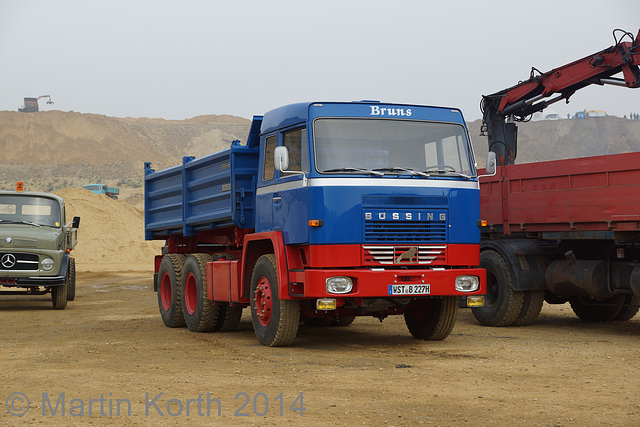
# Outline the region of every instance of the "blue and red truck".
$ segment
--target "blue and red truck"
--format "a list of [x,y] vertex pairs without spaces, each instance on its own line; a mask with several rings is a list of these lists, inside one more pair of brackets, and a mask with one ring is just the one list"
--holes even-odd
[[145,239],[166,241],[161,255],[156,255],[154,286],[163,323],[169,327],[187,326],[191,331],[225,331],[237,328],[244,307],[250,307],[253,326],[261,345],[282,346],[293,343],[301,321],[308,325],[345,326],[362,314],[383,319],[389,315],[403,314],[410,333],[417,339],[437,340],[446,338],[453,329],[461,296],[469,306],[482,305],[485,288],[485,270],[478,268],[481,223],[478,179],[474,155],[462,113],[459,109],[362,101],[358,102],[312,102],[287,105],[253,118],[246,144],[234,141],[228,149],[196,159],[186,156],[181,164],[158,172],[145,163]]

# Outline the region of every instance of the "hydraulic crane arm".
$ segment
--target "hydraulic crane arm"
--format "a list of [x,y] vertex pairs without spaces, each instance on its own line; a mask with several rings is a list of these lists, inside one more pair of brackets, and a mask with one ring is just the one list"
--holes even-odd
[[[496,152],[499,166],[513,164],[517,153],[517,130],[516,121],[524,121],[533,113],[541,111],[550,105],[563,99],[567,101],[576,91],[593,84],[602,85],[608,84],[633,88],[640,88],[640,30],[634,40],[633,34],[620,30],[613,30],[615,45],[576,61],[544,73],[532,68],[529,79],[509,88],[490,95],[483,96],[481,107],[483,115],[482,134],[488,136],[489,150]],[[623,33],[619,40],[615,37],[619,31]],[[631,38],[631,42],[622,42],[625,37]],[[615,76],[622,72],[622,78]]]

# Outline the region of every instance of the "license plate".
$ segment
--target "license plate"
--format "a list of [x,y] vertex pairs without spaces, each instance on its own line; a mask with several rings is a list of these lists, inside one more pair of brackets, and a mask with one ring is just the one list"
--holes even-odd
[[406,284],[404,285],[389,285],[389,290],[388,288],[389,295],[411,295],[430,294],[430,284],[416,284],[410,285]]

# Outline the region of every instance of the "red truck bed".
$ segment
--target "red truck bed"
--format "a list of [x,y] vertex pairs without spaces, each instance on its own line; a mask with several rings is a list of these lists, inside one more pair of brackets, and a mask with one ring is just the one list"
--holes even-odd
[[506,235],[518,232],[569,231],[636,231],[640,229],[640,152],[534,163],[498,167],[495,176],[481,179],[481,215],[488,223],[492,231],[503,231]]

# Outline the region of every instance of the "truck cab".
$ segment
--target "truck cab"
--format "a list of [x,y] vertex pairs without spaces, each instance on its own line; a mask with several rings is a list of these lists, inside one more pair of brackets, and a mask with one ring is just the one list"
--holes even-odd
[[[285,244],[314,245],[315,254],[341,252],[343,265],[429,265],[446,264],[449,259],[463,260],[465,256],[456,255],[458,246],[479,244],[479,195],[475,162],[462,115],[458,109],[418,106],[398,106],[374,103],[305,103],[291,105],[265,114],[260,137],[261,153],[257,187],[256,232],[282,230]],[[275,152],[286,153],[288,163],[286,168],[274,163]],[[418,244],[415,257],[398,260],[397,256]],[[472,257],[464,263],[472,266],[476,260]]]
[[75,295],[75,262],[70,253],[77,243],[77,231],[80,218],[76,216],[71,224],[65,224],[65,207],[63,199],[53,194],[34,192],[15,192],[1,191],[0,196],[0,286],[9,289],[0,294],[28,294],[39,295],[51,292],[54,309],[64,309],[68,300],[72,300]]

